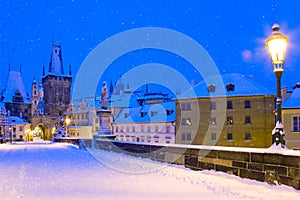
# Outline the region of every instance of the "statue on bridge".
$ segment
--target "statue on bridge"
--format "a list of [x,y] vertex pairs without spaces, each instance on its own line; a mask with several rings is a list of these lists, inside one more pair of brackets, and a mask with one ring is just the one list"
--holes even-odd
[[108,91],[107,84],[104,80],[103,85],[101,92],[101,108],[103,109],[107,109],[108,107]]

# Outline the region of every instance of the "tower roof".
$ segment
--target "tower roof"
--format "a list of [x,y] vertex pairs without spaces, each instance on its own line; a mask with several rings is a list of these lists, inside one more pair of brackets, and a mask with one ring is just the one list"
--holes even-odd
[[49,69],[48,73],[51,74],[59,76],[64,75],[64,72],[62,58],[62,51],[60,43],[59,45],[53,43],[52,45],[52,49],[51,54],[49,65]]
[[3,102],[13,102],[13,97],[17,91],[18,92],[19,92],[22,97],[24,101],[24,103],[30,103],[30,101],[25,90],[25,88],[23,82],[22,75],[20,71],[9,71],[6,88],[5,89]]

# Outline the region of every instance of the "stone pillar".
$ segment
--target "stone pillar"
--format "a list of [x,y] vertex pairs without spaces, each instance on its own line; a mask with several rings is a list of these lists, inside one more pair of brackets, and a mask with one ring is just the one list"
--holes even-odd
[[98,133],[94,135],[94,139],[100,138],[107,139],[115,139],[116,136],[112,134],[112,132],[110,128],[111,124],[111,110],[107,109],[99,109],[101,110],[97,111],[97,114],[99,118],[99,128]]

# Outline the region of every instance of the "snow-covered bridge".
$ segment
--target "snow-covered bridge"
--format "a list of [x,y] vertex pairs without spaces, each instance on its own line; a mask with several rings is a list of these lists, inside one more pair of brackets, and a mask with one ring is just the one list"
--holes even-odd
[[271,186],[267,184],[251,180],[242,179],[233,175],[211,171],[193,171],[180,166],[156,162],[146,159],[138,158],[116,153],[99,150],[87,150],[79,149],[72,145],[51,143],[35,144],[6,144],[0,145],[0,199],[8,199],[92,199],[269,199],[300,199],[300,192],[290,187],[284,186]]

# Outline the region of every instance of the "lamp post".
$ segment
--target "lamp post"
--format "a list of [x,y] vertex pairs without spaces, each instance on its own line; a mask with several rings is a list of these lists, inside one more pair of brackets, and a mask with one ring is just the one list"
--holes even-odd
[[285,143],[283,126],[282,121],[282,107],[281,86],[281,77],[284,70],[283,69],[283,65],[284,63],[287,44],[287,37],[280,32],[280,28],[278,24],[274,24],[272,27],[273,32],[269,38],[267,38],[266,42],[266,46],[269,52],[270,56],[272,60],[272,64],[274,68],[274,72],[276,76],[277,82],[277,95],[276,104],[277,108],[276,110],[277,114],[276,125],[272,133],[272,144],[280,145],[281,147],[285,147]]
[[66,138],[68,135],[68,127],[70,123],[70,118],[66,118]]

